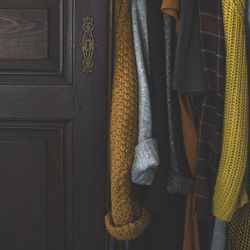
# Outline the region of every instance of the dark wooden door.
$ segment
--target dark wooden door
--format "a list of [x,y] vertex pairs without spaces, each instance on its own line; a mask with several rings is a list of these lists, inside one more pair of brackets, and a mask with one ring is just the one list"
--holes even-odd
[[[108,12],[108,0],[9,0],[0,2],[0,250],[103,250],[105,245],[104,215],[105,203],[105,168],[107,96]],[[82,24],[85,17],[92,17],[95,28],[85,33],[86,44],[81,43],[84,35]],[[87,55],[85,65],[90,67],[89,58],[93,53],[93,72],[86,74],[83,70],[83,61],[82,44]],[[91,31],[96,42],[94,48],[92,42]]]

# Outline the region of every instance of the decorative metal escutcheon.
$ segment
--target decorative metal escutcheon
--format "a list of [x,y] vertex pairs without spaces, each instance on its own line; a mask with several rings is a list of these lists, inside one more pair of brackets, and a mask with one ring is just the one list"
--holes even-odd
[[83,30],[83,36],[81,44],[81,47],[83,55],[83,59],[82,64],[83,68],[83,72],[88,73],[89,73],[93,72],[94,65],[93,56],[96,45],[93,34],[94,28],[94,18],[90,17],[85,17],[84,19],[83,17],[83,22],[82,26]]

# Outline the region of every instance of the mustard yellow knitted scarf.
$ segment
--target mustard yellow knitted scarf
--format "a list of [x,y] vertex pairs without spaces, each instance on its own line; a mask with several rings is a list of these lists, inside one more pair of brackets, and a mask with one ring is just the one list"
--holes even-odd
[[248,122],[249,118],[248,107],[248,94],[247,69],[245,35],[245,0],[222,0],[223,16],[225,34],[226,54],[226,83],[225,100],[222,147],[222,152],[215,188],[213,199],[213,214],[222,220],[226,221],[230,221],[236,210],[249,202],[243,180],[245,175],[247,163],[248,139]]
[[105,217],[105,221],[106,227],[109,233],[116,238],[122,240],[130,240],[139,236],[147,227],[150,221],[150,215],[145,209],[141,207],[137,199],[130,180],[130,168],[132,164],[136,144],[138,136],[138,89],[132,31],[130,5],[130,0],[114,0],[114,23],[115,27],[114,42],[114,50],[115,55],[114,62],[114,72],[112,96],[110,127],[109,139],[110,161],[111,204],[111,211]]

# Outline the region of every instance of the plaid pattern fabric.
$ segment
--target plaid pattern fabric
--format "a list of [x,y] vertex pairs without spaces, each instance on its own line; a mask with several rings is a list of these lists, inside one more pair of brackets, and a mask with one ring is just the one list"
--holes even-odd
[[197,166],[197,175],[195,192],[196,196],[195,212],[198,219],[205,220],[211,217],[211,202],[213,193],[213,189],[215,184],[217,171],[220,162],[222,130],[223,124],[224,99],[225,91],[225,46],[221,0],[200,0],[200,24],[201,44],[204,70],[207,81],[208,88],[208,92],[204,98],[202,106],[198,139]]

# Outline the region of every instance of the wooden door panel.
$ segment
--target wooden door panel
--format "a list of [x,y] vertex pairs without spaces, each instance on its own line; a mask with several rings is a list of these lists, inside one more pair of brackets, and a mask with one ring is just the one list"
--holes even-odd
[[38,142],[26,141],[12,141],[10,140],[4,141],[0,138],[0,155],[2,163],[1,162],[0,177],[0,202],[5,205],[0,207],[0,225],[1,243],[9,250],[21,248],[22,249],[37,249],[36,247],[38,244],[38,250],[46,249],[47,237],[47,197],[47,189],[45,185],[46,181],[46,165],[45,161],[46,149],[46,145],[43,141]]
[[42,118],[46,119],[67,118],[73,118],[74,104],[74,92],[72,87],[49,86],[37,86],[31,85],[29,86],[25,85],[19,86],[21,85],[15,86],[6,85],[4,86],[0,86],[0,118],[16,118],[33,119]]
[[72,71],[73,59],[73,33],[72,29],[73,9],[71,0],[25,0],[21,1],[12,0],[0,2],[0,122],[0,155],[1,159],[0,170],[0,249],[7,250],[73,250],[72,236],[73,232],[72,220],[72,141],[74,110],[74,92]]
[[61,84],[72,84],[72,39],[73,35],[72,28],[73,4],[73,0],[33,0],[35,1],[24,0],[20,1],[14,0],[0,2],[0,83],[10,82],[13,84]]
[[[107,106],[108,105],[107,66],[108,0],[9,0],[0,2],[0,160],[0,250],[105,250],[105,230],[104,225],[105,203],[106,132]],[[82,19],[89,16],[93,17],[95,27],[93,33],[96,43],[94,54],[94,71],[88,74],[84,73],[82,65],[83,57],[81,46],[83,35]]]
[[65,249],[65,245],[70,239],[70,234],[67,235],[63,228],[71,229],[72,211],[71,205],[72,201],[71,165],[68,160],[71,159],[71,149],[67,147],[70,145],[71,132],[72,124],[67,122],[63,123],[19,122],[2,122],[0,125],[0,156],[1,160],[0,175],[0,225],[1,249],[10,250],[58,250]]
[[[104,224],[105,206],[105,177],[106,155],[106,129],[107,109],[108,103],[107,96],[108,92],[107,79],[108,66],[107,61],[108,45],[107,41],[108,29],[108,0],[80,0],[75,2],[75,11],[74,20],[76,49],[74,51],[75,64],[74,71],[73,70],[76,84],[74,124],[73,138],[74,138],[73,164],[76,175],[73,175],[74,203],[74,235],[74,250],[103,250],[105,247],[105,228]],[[80,45],[83,36],[82,23],[82,18],[88,16],[94,18],[94,28],[93,33],[96,44],[95,50],[93,55],[94,65],[92,74],[83,73],[81,63],[83,58]]]
[[24,10],[18,9],[0,9],[0,51],[0,59],[48,59],[48,14],[47,10],[31,9]]

